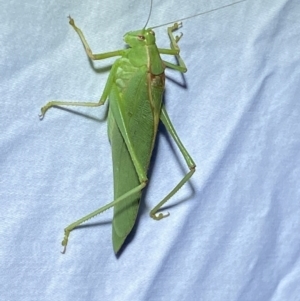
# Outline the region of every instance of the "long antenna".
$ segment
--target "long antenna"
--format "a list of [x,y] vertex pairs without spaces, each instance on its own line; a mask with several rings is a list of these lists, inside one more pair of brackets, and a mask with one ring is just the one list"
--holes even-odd
[[[228,7],[242,2],[244,2],[247,0],[239,0],[241,1],[233,2],[233,3],[222,6],[208,11],[199,13],[191,16],[180,19],[166,23],[162,24],[157,26],[151,27],[151,29],[160,27],[165,26],[169,24],[174,23],[185,20],[196,17],[197,16],[202,15],[213,12],[214,11]],[[146,24],[146,26],[148,22],[150,17],[150,13]],[[151,10],[152,8],[152,0],[151,1]]]
[[149,13],[145,26],[143,28],[145,29],[150,19],[151,13],[152,12],[153,0],[151,0],[150,4],[150,8]]

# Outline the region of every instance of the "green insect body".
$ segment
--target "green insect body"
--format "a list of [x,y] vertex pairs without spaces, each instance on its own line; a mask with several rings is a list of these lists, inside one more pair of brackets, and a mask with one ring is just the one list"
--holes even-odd
[[[146,173],[148,168],[153,148],[159,120],[162,102],[162,95],[164,88],[164,67],[162,63],[151,66],[148,61],[148,56],[155,58],[159,57],[158,50],[153,42],[154,40],[153,32],[145,30],[126,34],[125,38],[125,42],[132,47],[124,53],[123,57],[117,60],[114,64],[111,75],[114,79],[111,88],[109,97],[110,105],[108,119],[108,131],[112,149],[114,181],[114,195],[115,199],[121,196],[128,191],[148,181]],[[114,206],[113,233],[113,246],[115,253],[119,250],[127,236],[133,227],[137,216],[141,194],[141,190]],[[139,97],[132,97],[134,95]]]
[[[52,101],[45,105],[40,116],[42,118],[48,109],[53,106],[63,105],[96,107],[101,105],[109,98],[108,133],[112,149],[114,185],[114,201],[87,215],[65,228],[65,235],[62,245],[66,248],[70,232],[80,224],[114,206],[114,216],[112,224],[112,235],[113,247],[115,254],[119,251],[135,223],[137,217],[142,190],[148,182],[147,173],[156,137],[159,121],[163,123],[179,148],[190,170],[168,195],[153,208],[150,213],[151,217],[158,220],[169,215],[156,212],[190,179],[195,170],[195,164],[178,137],[162,102],[165,83],[164,69],[168,67],[183,72],[187,70],[184,63],[179,55],[179,48],[177,43],[181,37],[175,36],[171,33],[181,25],[177,23],[167,29],[171,44],[171,49],[159,49],[155,43],[155,35],[152,29],[144,29],[127,33],[123,38],[130,48],[101,54],[93,54],[80,29],[75,25],[74,21],[70,16],[70,23],[78,34],[90,59],[99,60],[114,56],[121,56],[112,66],[104,91],[98,103],[88,102],[68,102]],[[161,59],[160,54],[176,55],[179,65],[166,62]]]

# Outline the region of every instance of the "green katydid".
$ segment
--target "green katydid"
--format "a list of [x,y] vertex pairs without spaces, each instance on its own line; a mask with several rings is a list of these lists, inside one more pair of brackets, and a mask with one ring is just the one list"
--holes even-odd
[[[182,23],[176,23],[167,29],[170,42],[170,49],[164,49],[156,47],[154,31],[150,28],[146,29],[147,22],[143,29],[126,33],[123,39],[130,48],[98,54],[93,54],[82,32],[75,24],[74,20],[69,16],[69,22],[81,39],[88,57],[92,60],[102,60],[110,57],[121,56],[114,62],[102,95],[99,102],[71,102],[51,101],[41,108],[41,120],[49,108],[60,105],[97,107],[103,105],[109,97],[108,132],[112,150],[114,185],[114,200],[106,205],[83,217],[65,228],[65,234],[62,243],[65,252],[70,232],[79,225],[114,206],[114,215],[112,225],[112,235],[113,247],[115,254],[119,251],[135,223],[137,217],[142,190],[148,183],[147,172],[155,141],[159,120],[162,122],[178,147],[185,160],[189,170],[177,185],[150,211],[150,216],[157,221],[170,214],[157,213],[161,208],[194,174],[196,165],[191,157],[181,142],[170,120],[162,100],[165,83],[165,76],[164,71],[166,67],[176,70],[183,73],[188,70],[179,54],[180,50],[177,43],[183,35],[173,37],[173,32],[179,28]],[[172,55],[176,57],[178,65],[162,60],[160,54]]]

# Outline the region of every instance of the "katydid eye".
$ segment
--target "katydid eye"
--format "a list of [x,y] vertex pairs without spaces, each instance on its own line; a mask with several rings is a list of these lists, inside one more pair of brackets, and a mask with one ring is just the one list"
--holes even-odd
[[137,36],[139,40],[145,40],[145,36],[141,35],[139,35]]
[[151,31],[148,32],[153,35],[154,36],[155,36],[155,32],[151,30]]

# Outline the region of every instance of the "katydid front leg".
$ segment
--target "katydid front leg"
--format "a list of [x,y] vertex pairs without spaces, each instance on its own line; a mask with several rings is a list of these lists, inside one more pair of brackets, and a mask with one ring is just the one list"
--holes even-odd
[[[109,76],[106,84],[100,99],[98,102],[77,102],[71,101],[73,102],[56,101],[56,100],[48,102],[46,105],[41,108],[41,114],[39,115],[40,119],[43,119],[45,114],[50,107],[59,106],[76,106],[93,107],[97,107],[103,105],[108,97],[112,85],[113,79],[113,75],[116,67],[112,67],[111,72]],[[70,21],[69,22],[70,24],[75,30],[78,34],[85,48],[85,50],[90,59],[95,60],[99,60],[108,58],[116,56],[123,56],[123,50],[118,50],[110,52],[107,52],[99,54],[93,54],[82,32],[75,24],[74,20],[69,16]]]
[[93,53],[87,41],[86,40],[84,35],[80,28],[78,28],[75,24],[75,23],[74,19],[69,16],[69,24],[72,26],[79,36],[84,46],[85,50],[87,54],[91,60],[99,60],[108,58],[116,56],[122,56],[124,52],[123,50],[118,50],[110,52],[103,53],[97,54],[93,54]]
[[168,34],[171,44],[170,43],[171,49],[163,49],[159,48],[159,52],[162,54],[173,55],[177,58],[179,65],[174,64],[166,61],[163,61],[165,65],[169,68],[176,70],[180,72],[185,73],[187,70],[186,66],[179,54],[180,53],[180,49],[177,43],[181,38],[183,35],[181,32],[180,36],[173,36],[173,31],[177,30],[180,26],[181,28],[182,23],[181,22],[179,23],[174,23],[173,27],[168,27],[167,32],[168,30]]

